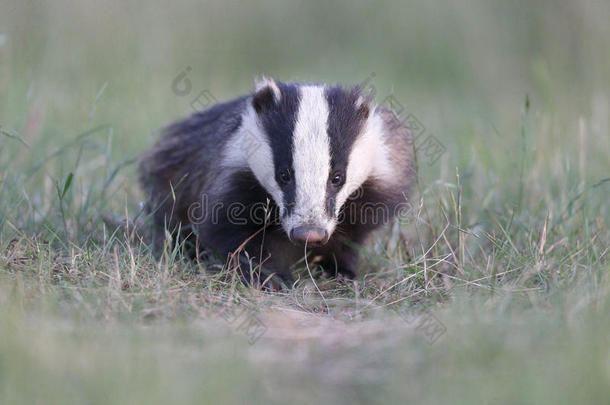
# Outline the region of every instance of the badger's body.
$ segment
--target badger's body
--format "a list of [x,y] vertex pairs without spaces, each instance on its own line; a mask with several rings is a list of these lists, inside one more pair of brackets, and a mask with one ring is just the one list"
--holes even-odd
[[407,130],[398,123],[390,111],[373,107],[357,88],[350,90],[325,85],[284,83],[263,79],[252,94],[213,107],[169,126],[160,140],[141,160],[141,184],[148,196],[147,205],[156,227],[191,236],[201,251],[214,252],[222,258],[237,251],[242,275],[249,281],[253,269],[261,281],[273,275],[290,286],[293,266],[305,256],[321,258],[319,263],[327,273],[355,277],[359,247],[365,242],[370,232],[387,222],[394,216],[400,204],[406,203],[414,173],[411,144]]

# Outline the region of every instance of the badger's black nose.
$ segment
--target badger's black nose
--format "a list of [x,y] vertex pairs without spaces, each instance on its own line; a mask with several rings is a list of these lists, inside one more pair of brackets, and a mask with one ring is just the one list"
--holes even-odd
[[304,242],[311,243],[322,244],[326,243],[328,239],[328,235],[326,231],[322,228],[316,227],[314,226],[307,225],[303,226],[299,226],[292,229],[290,235],[291,240],[299,242]]

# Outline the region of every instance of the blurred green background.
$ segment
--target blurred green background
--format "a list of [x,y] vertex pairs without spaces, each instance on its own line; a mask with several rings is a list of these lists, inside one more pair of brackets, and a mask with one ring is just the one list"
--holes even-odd
[[[507,207],[559,200],[564,204],[586,186],[605,178],[610,164],[609,114],[610,74],[610,3],[602,1],[428,2],[381,1],[311,2],[174,1],[171,5],[160,1],[3,1],[0,16],[0,125],[20,135],[30,148],[2,139],[0,167],[13,172],[11,179],[36,196],[35,201],[53,211],[57,185],[73,171],[76,195],[68,194],[71,203],[89,208],[105,193],[101,186],[115,187],[105,203],[95,209],[121,212],[140,201],[133,160],[154,141],[159,128],[194,111],[192,105],[206,106],[210,97],[224,101],[251,91],[254,79],[264,74],[281,79],[373,86],[379,103],[392,94],[447,150],[434,164],[419,164],[424,185],[438,180],[455,182],[456,171],[469,180],[463,192],[464,206],[483,201],[482,209]],[[77,135],[106,124],[90,137],[83,148],[71,144]],[[174,83],[181,73],[187,72],[188,88]],[[480,209],[465,213],[469,223],[476,223]],[[72,147],[51,159],[47,158],[70,143]],[[532,107],[525,115],[526,97]],[[547,180],[551,177],[561,180],[561,184]],[[542,195],[548,188],[555,193]]]
[[[0,311],[0,403],[142,403],[193,402],[310,403],[312,397],[329,403],[400,403],[406,399],[431,403],[604,403],[610,394],[608,251],[610,152],[610,1],[325,1],[153,1],[0,0]],[[221,101],[250,92],[255,78],[265,74],[281,80],[373,85],[379,103],[392,94],[447,150],[435,163],[420,162],[421,183],[417,194],[433,207],[432,218],[443,225],[447,193],[456,191],[456,172],[463,187],[461,217],[446,219],[476,235],[493,234],[497,243],[477,249],[458,279],[475,297],[436,285],[449,303],[435,314],[448,326],[447,338],[431,347],[389,313],[348,321],[304,312],[288,296],[250,295],[265,315],[271,337],[250,348],[241,334],[200,314],[219,291],[217,285],[141,254],[107,248],[101,214],[134,214],[142,197],[137,185],[134,161],[154,140],[160,127],[192,112],[192,102],[203,93]],[[140,289],[123,291],[113,278],[111,272],[142,283]],[[175,79],[187,71],[188,86],[177,93]],[[349,291],[348,304],[359,309],[361,296]],[[400,273],[390,283],[402,284],[411,275]],[[298,337],[281,335],[295,325]],[[390,261],[402,266],[404,259],[397,253]],[[510,276],[496,279],[496,266]],[[416,286],[429,293],[427,279]]]
[[[535,111],[552,111],[553,139],[574,138],[579,117],[591,118],[593,114],[607,116],[610,75],[610,5],[603,1],[520,1],[410,2],[406,1],[252,2],[228,1],[179,1],[170,3],[158,1],[3,1],[0,16],[2,43],[0,50],[0,118],[3,126],[17,130],[32,143],[48,142],[49,149],[60,139],[102,123],[114,126],[113,154],[134,154],[143,150],[151,132],[190,111],[190,102],[205,89],[221,101],[250,91],[254,77],[266,74],[280,79],[352,84],[364,82],[373,73],[378,99],[392,94],[449,148],[447,168],[467,161],[473,147],[490,159],[503,156],[518,140],[518,123],[528,93]],[[175,77],[190,65],[192,92],[178,97],[170,88]],[[568,139],[563,145],[547,142],[544,147],[567,155],[571,145]],[[591,148],[592,158],[608,164],[606,150]],[[607,120],[596,135],[607,147]]]

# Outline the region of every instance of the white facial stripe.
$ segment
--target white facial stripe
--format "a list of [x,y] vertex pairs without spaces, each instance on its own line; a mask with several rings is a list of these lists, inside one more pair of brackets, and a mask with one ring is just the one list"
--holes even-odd
[[346,172],[346,183],[336,197],[335,215],[338,215],[342,206],[350,195],[355,191],[370,177],[380,178],[380,179],[392,177],[392,168],[388,156],[387,146],[383,140],[383,123],[381,117],[373,112],[367,120],[362,132],[353,144],[348,161]]
[[381,181],[384,181],[395,178],[395,169],[391,162],[389,146],[385,141],[386,137],[386,131],[384,122],[381,116],[373,108],[373,112],[367,122],[366,129],[366,134],[370,139],[371,144],[375,145],[376,151],[376,155],[372,165],[372,171],[370,175]]
[[250,168],[261,185],[269,192],[280,209],[280,213],[284,213],[283,194],[275,179],[275,173],[272,150],[269,144],[267,136],[263,133],[258,123],[258,116],[249,102],[247,108],[242,117],[242,124],[226,145],[222,162],[223,167],[238,169]]
[[301,99],[293,136],[293,160],[294,176],[296,184],[296,195],[293,215],[303,222],[310,221],[318,225],[322,225],[329,221],[325,212],[326,189],[330,168],[330,146],[327,131],[327,125],[329,110],[323,87],[309,86],[300,87]]

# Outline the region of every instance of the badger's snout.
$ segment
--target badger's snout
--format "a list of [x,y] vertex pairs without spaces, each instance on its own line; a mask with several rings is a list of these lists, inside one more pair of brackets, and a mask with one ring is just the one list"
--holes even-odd
[[293,228],[290,232],[290,239],[294,242],[302,242],[310,244],[324,244],[328,241],[329,237],[328,232],[324,229],[319,227],[308,225],[303,225]]

